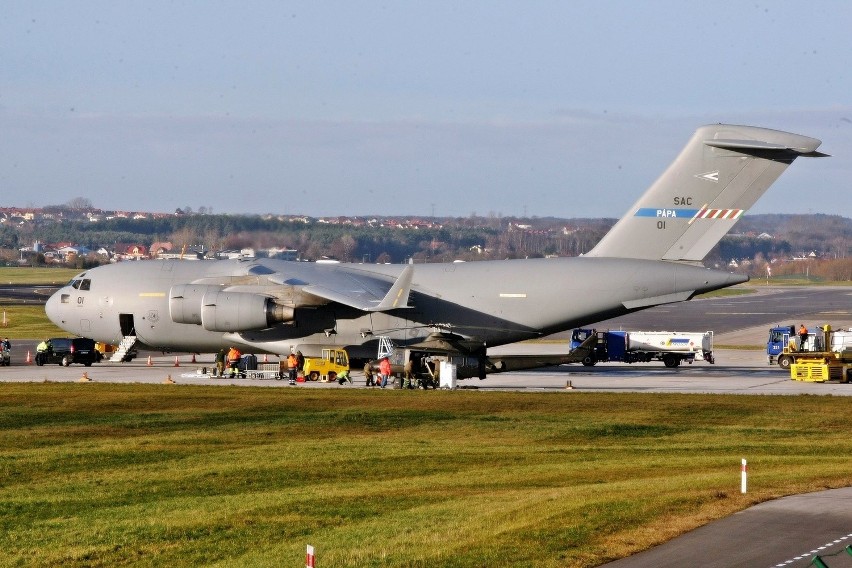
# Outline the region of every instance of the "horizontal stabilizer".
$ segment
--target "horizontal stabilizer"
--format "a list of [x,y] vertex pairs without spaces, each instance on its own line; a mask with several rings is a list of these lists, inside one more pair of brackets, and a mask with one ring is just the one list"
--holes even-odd
[[689,300],[691,296],[696,291],[687,291],[647,298],[644,298],[622,302],[622,305],[626,308],[631,310],[663,304],[685,301]]
[[808,149],[808,147],[800,148],[795,148],[785,145],[749,140],[704,140],[705,144],[712,147],[741,151],[749,150],[774,152],[790,152],[801,156],[810,157],[827,157],[830,155]]
[[718,124],[699,128],[678,157],[669,167],[586,256],[700,262],[741,217],[797,157],[819,157],[827,155],[816,151],[821,142],[816,139],[785,132],[755,127]]

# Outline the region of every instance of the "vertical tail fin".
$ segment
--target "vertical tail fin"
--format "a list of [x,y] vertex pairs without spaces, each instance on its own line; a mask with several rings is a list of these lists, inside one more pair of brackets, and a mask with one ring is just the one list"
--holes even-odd
[[755,127],[717,124],[699,128],[675,161],[586,256],[633,258],[659,260],[701,261],[707,254],[792,162],[798,156],[820,157],[826,155],[815,151],[821,142],[816,139],[785,132]]

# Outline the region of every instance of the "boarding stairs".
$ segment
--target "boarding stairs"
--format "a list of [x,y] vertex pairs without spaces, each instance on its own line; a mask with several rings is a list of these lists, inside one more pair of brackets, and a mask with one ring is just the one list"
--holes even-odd
[[129,335],[123,337],[117,348],[113,353],[109,360],[112,362],[123,362],[125,358],[134,348],[138,341],[137,336],[133,335]]

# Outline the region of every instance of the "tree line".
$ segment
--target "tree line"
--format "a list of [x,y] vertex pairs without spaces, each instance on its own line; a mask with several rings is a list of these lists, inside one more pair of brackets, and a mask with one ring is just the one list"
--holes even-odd
[[[85,220],[0,225],[0,249],[4,258],[12,262],[18,258],[20,248],[38,241],[45,243],[69,242],[96,250],[101,247],[109,249],[116,243],[133,243],[148,246],[157,242],[171,242],[178,251],[183,247],[201,247],[210,251],[248,248],[288,248],[297,250],[302,259],[311,260],[327,257],[349,262],[402,262],[412,259],[418,262],[500,259],[554,256],[577,256],[589,251],[612,226],[616,219],[513,218],[507,217],[429,218],[432,226],[407,226],[398,219],[377,217],[374,224],[323,223],[317,220],[305,222],[261,216],[185,214],[158,218],[140,219],[115,218],[94,223]],[[704,260],[707,266],[723,266],[734,260],[743,261],[754,270],[773,259],[784,259],[812,255],[829,261],[852,258],[852,219],[835,215],[808,214],[804,215],[756,215],[744,217]]]

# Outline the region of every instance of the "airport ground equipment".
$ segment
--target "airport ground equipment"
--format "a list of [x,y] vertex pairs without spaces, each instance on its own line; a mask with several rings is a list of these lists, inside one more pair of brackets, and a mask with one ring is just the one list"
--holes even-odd
[[685,362],[690,363],[703,360],[714,364],[713,343],[713,332],[623,331],[598,331],[586,328],[579,328],[572,331],[571,345],[572,351],[593,336],[597,337],[593,349],[582,361],[584,365],[591,366],[598,362],[622,362],[626,363],[647,362],[658,360],[663,362],[666,367],[674,368]]
[[139,354],[135,346],[137,342],[135,336],[128,336],[123,338],[118,345],[104,342],[96,342],[95,348],[98,353],[99,361],[108,357],[111,362],[130,362]]
[[304,376],[307,380],[327,382],[336,380],[337,376],[349,371],[349,358],[346,349],[338,349],[328,348],[322,350],[320,357],[309,357],[305,358],[303,369]]
[[[265,363],[258,363],[255,370],[248,370],[245,372],[247,378],[263,379],[278,379],[282,378],[280,366],[280,362],[272,363],[267,362]],[[284,372],[286,376],[286,370]]]
[[448,364],[453,366],[457,380],[474,378],[485,379],[488,374],[539,368],[579,362],[589,354],[594,339],[590,339],[569,353],[515,354],[508,353],[498,354],[489,354],[474,342],[465,341],[461,338],[441,333],[433,333],[423,341],[411,345],[398,346],[386,338],[382,338],[377,359],[369,361],[377,374],[379,361],[386,356],[391,364],[391,376],[397,379],[404,379],[406,362],[411,361],[411,370],[416,386],[429,387],[437,387],[440,382],[440,369],[442,364]]
[[770,328],[766,346],[766,354],[770,365],[777,363],[780,368],[788,370],[793,359],[787,354],[793,351],[822,351],[821,338],[821,333],[816,333],[810,329],[803,346],[794,324],[788,326],[777,326]]
[[842,382],[852,382],[852,349],[841,353],[828,352],[816,353],[804,353],[795,358],[795,362],[790,365],[791,379],[800,381],[813,382],[825,382],[830,380]]
[[825,325],[816,343],[820,351],[796,351],[787,346],[780,356],[789,358],[790,364],[791,379],[795,380],[813,382],[823,382],[831,380],[846,382],[852,381],[852,330],[833,331],[830,325]]
[[794,326],[790,326],[777,326],[770,329],[766,349],[769,364],[777,363],[780,368],[787,370],[797,357],[802,353],[842,352],[846,349],[852,349],[852,329],[844,330],[830,331],[828,340],[826,340],[824,329],[818,328],[808,329],[808,335],[803,346]]

